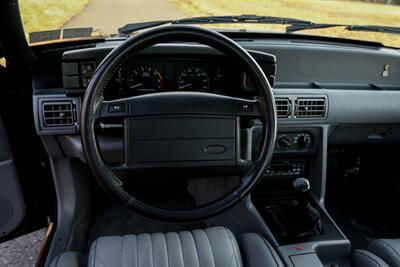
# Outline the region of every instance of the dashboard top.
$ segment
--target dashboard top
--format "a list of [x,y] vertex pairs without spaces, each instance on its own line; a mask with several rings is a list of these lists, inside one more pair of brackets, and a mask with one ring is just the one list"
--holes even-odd
[[[344,89],[367,90],[375,89],[393,90],[400,87],[400,55],[399,50],[385,47],[373,47],[333,42],[290,39],[273,39],[261,38],[257,39],[241,38],[236,41],[248,50],[260,53],[273,55],[276,59],[277,64],[275,89],[291,88],[304,89]],[[120,39],[111,39],[81,47],[77,46],[37,51],[37,57],[45,59],[47,64],[39,65],[35,82],[35,89],[63,88],[62,78],[62,71],[60,62],[87,61],[94,61],[98,64],[114,48],[124,40]],[[214,58],[222,55],[217,51],[204,45],[189,43],[170,43],[157,45],[143,52],[143,54],[168,56],[189,57],[195,59],[203,57]]]

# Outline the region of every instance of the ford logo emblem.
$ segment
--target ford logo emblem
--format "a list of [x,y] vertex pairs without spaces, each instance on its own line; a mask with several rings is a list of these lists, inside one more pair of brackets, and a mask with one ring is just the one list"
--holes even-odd
[[206,152],[210,154],[222,154],[227,151],[227,147],[226,147],[222,145],[212,145],[208,146],[205,150],[205,152]]

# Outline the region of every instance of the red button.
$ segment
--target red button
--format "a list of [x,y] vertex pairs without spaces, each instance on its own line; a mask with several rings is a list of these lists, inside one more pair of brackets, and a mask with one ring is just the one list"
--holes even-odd
[[300,245],[298,245],[296,249],[299,251],[301,251],[302,250],[302,246]]

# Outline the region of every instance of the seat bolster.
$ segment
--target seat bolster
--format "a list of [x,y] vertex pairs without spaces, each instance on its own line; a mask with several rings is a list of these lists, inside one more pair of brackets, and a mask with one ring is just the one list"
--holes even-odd
[[351,260],[351,266],[356,267],[390,267],[387,263],[377,256],[365,250],[356,250],[352,252],[350,260]]
[[61,254],[54,259],[50,265],[50,267],[63,267],[67,266],[74,267],[85,267],[87,263],[87,256],[81,253],[75,252],[66,252],[62,254]]
[[254,233],[249,233],[241,235],[237,239],[241,252],[242,259],[244,263],[244,266],[249,267],[265,266],[270,267],[284,267],[284,264],[275,250],[269,242],[265,238],[258,234]]
[[375,240],[369,245],[368,250],[376,255],[381,258],[391,266],[394,267],[400,267],[400,239],[379,239]]

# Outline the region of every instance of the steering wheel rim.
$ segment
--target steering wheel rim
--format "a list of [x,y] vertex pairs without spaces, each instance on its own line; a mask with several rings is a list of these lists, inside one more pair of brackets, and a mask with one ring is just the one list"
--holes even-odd
[[[258,64],[246,50],[227,37],[215,31],[195,26],[177,26],[173,25],[153,29],[143,32],[131,37],[115,49],[104,59],[95,72],[87,89],[83,101],[81,117],[81,138],[84,152],[88,163],[97,181],[105,191],[128,208],[143,215],[159,220],[175,222],[184,222],[204,219],[219,214],[246,197],[262,177],[264,171],[272,156],[275,142],[277,127],[277,119],[275,103],[272,90],[266,77]],[[180,211],[166,210],[149,205],[137,199],[126,192],[117,176],[102,159],[100,150],[98,146],[95,131],[95,123],[102,111],[101,106],[105,87],[114,70],[124,62],[141,51],[155,44],[172,41],[178,41],[195,42],[206,45],[218,50],[240,62],[244,69],[253,80],[259,95],[259,107],[264,127],[263,134],[263,142],[260,154],[236,188],[226,196],[202,207],[189,210]]]

